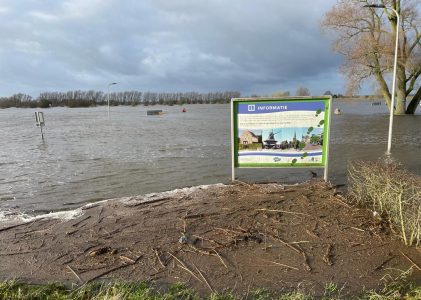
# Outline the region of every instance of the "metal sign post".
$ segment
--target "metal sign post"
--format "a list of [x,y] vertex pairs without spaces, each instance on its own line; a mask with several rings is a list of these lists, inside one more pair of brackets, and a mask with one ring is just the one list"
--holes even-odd
[[324,168],[324,180],[328,181],[328,161],[331,106],[332,96],[321,96],[319,97],[296,97],[274,98],[236,98],[231,100],[231,137],[232,159],[232,180],[235,180],[235,168]]
[[45,124],[43,112],[35,112],[36,126],[40,127],[41,135],[43,141],[44,139],[43,134],[42,127],[46,125]]

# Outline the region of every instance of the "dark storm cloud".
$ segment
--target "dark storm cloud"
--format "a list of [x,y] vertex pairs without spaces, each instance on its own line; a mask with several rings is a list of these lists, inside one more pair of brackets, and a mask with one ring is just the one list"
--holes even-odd
[[319,23],[325,11],[333,5],[334,0],[299,0],[295,1],[257,0],[209,0],[205,1],[191,0],[88,0],[48,1],[42,0],[0,1],[0,17],[2,21],[0,56],[0,72],[1,96],[19,92],[36,94],[46,90],[91,89],[104,89],[109,81],[120,82],[116,89],[125,90],[184,91],[191,90],[204,91],[234,89],[246,93],[269,93],[279,90],[295,90],[298,85],[307,85],[314,94],[320,93],[327,89],[337,90],[342,88],[342,80],[337,74],[339,58],[331,53],[329,41],[320,34]]

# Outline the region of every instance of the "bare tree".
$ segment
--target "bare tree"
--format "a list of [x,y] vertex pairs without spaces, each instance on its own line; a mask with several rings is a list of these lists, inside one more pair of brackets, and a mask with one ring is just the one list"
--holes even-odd
[[[394,12],[389,9],[369,8],[363,8],[364,5],[374,4],[368,0],[338,0],[337,4],[326,14],[322,23],[322,29],[331,30],[335,32],[334,50],[346,56],[342,70],[348,80],[347,93],[351,94],[359,89],[362,82],[370,77],[375,79],[389,108],[391,104],[391,92],[386,80],[390,79],[393,69],[395,40],[397,29],[397,18]],[[421,23],[420,18],[421,0],[378,0],[377,3],[393,8],[399,13],[401,20],[399,31],[399,43],[396,88],[396,105],[394,109],[394,114],[414,114],[421,98],[421,87],[419,83],[419,77],[421,73]],[[411,93],[413,98],[409,101]]]
[[301,86],[297,88],[296,95],[299,96],[309,96],[310,94],[310,92],[308,88],[303,86]]

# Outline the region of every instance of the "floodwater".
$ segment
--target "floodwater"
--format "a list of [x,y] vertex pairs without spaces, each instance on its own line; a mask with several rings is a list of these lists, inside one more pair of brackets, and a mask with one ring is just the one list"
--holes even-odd
[[[109,119],[106,107],[85,108],[52,108],[43,110],[46,124],[42,142],[40,131],[35,125],[34,109],[5,109],[0,111],[0,218],[21,212],[33,215],[53,211],[73,209],[87,203],[105,199],[169,190],[182,187],[230,181],[231,173],[230,128],[230,105],[186,105],[187,113],[181,113],[182,106],[156,106],[148,109],[161,109],[166,113],[161,116],[146,116],[147,107],[112,107]],[[329,169],[329,179],[337,184],[346,183],[346,170],[348,162],[358,159],[375,160],[381,158],[386,149],[389,116],[385,105],[372,106],[370,101],[336,101],[333,106],[341,109],[342,115],[332,115]],[[421,175],[421,115],[395,117],[392,155],[412,171]],[[295,182],[307,180],[312,176],[308,169],[293,170],[289,169],[237,169],[237,175],[240,180]],[[317,169],[318,174],[322,174],[322,170]]]

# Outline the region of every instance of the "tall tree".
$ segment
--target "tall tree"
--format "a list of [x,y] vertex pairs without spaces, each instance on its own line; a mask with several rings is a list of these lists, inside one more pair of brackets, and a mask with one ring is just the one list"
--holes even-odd
[[360,88],[361,83],[366,79],[371,78],[375,79],[390,110],[391,102],[391,90],[386,81],[392,78],[394,58],[395,41],[397,29],[397,16],[391,9],[375,8],[364,8],[363,5],[381,4],[394,9],[399,13],[400,18],[398,59],[396,85],[396,100],[394,110],[394,114],[414,114],[421,100],[421,87],[419,78],[421,74],[421,22],[420,18],[421,0],[338,0],[337,4],[325,15],[321,27],[335,32],[334,50],[344,55],[345,59],[342,70],[348,80],[347,89],[351,94]]

